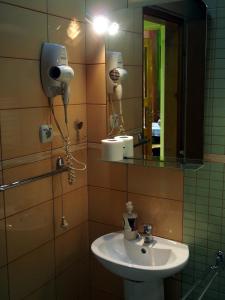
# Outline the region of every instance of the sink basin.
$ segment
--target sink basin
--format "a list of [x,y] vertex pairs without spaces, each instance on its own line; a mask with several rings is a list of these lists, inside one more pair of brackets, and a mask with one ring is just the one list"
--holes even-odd
[[153,244],[145,245],[143,239],[139,239],[134,241],[128,241],[124,239],[123,233],[110,233],[99,238],[93,242],[91,247],[92,251],[103,265],[112,272],[124,278],[137,281],[150,281],[156,278],[164,278],[172,275],[180,271],[184,267],[188,260],[189,254],[189,250],[187,245],[162,238],[154,236],[154,240]]
[[[157,290],[162,289],[163,282],[162,279],[178,273],[183,268],[187,262],[189,257],[189,249],[187,245],[162,238],[154,236],[154,242],[149,245],[144,244],[144,239],[142,238],[132,241],[125,240],[123,233],[118,232],[116,233],[111,233],[103,236],[97,239],[92,243],[91,248],[92,251],[103,266],[107,269],[128,281],[130,281],[128,289],[131,290],[132,282],[154,282],[154,287],[156,287],[156,293],[158,294]],[[132,292],[133,297],[125,297],[125,299],[150,299],[140,295],[135,298],[135,291]],[[163,292],[161,291],[161,295],[156,296],[155,298],[151,296],[151,299],[164,299]],[[147,288],[145,283],[145,288],[142,286],[142,291]],[[151,287],[151,295],[154,288]]]

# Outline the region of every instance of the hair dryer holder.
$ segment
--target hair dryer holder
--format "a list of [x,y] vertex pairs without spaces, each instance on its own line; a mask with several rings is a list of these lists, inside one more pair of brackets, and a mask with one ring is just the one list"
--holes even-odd
[[74,76],[74,72],[72,68],[68,64],[67,52],[65,47],[63,45],[45,42],[42,46],[41,57],[41,80],[43,89],[47,97],[50,99],[58,95],[62,95],[62,98],[65,110],[65,120],[66,118],[66,107],[68,103],[69,99],[69,84],[71,80]]

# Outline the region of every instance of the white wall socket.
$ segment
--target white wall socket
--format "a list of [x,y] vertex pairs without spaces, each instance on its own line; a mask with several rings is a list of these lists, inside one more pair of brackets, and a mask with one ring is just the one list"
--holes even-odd
[[52,125],[41,125],[39,129],[40,142],[43,143],[50,143],[52,141],[53,137],[53,130]]

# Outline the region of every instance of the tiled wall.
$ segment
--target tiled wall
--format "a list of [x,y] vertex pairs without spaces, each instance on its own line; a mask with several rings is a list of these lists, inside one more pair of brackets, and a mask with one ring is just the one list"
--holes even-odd
[[[86,110],[86,77],[85,54],[85,0],[69,0],[65,1],[45,0],[34,1],[18,0],[0,1],[0,83],[1,167],[1,184],[47,172],[55,168],[55,158],[62,153],[62,143],[50,113],[47,99],[43,93],[41,86],[39,72],[39,60],[42,41],[46,41],[64,44],[68,48],[69,62],[75,73],[75,78],[71,84],[71,91],[70,104],[68,109],[69,117],[69,129],[74,153],[79,159],[86,160],[87,125]],[[13,189],[0,194],[0,300],[15,299],[88,299],[88,212],[87,173],[78,173],[77,182],[71,186],[67,183],[67,174],[48,178]],[[39,139],[39,125],[53,123],[55,136],[51,144],[40,144]],[[55,99],[55,111],[60,123],[64,124],[63,108],[60,99]],[[62,213],[62,200],[65,214],[70,226],[66,229],[61,229],[60,224]],[[79,133],[75,128],[75,123],[80,121],[85,124]]]
[[[121,4],[120,13],[114,12],[110,15],[112,20],[116,20],[123,26],[119,36],[106,41],[102,38],[97,37],[89,28],[87,32],[87,103],[88,125],[88,163],[89,219],[89,230],[90,242],[101,235],[122,228],[122,215],[125,209],[126,200],[132,200],[139,217],[139,230],[143,231],[143,224],[152,223],[154,234],[180,241],[182,240],[183,183],[183,175],[180,170],[172,169],[145,168],[138,166],[130,166],[100,161],[100,139],[105,138],[108,131],[107,116],[107,97],[105,81],[105,48],[122,52],[126,68],[129,73],[128,77],[124,83],[124,91],[123,104],[124,110],[129,112],[125,117],[125,124],[129,130],[138,127],[136,123],[138,112],[136,108],[141,106],[142,86],[141,82],[142,72],[141,66],[142,62],[142,46],[141,42],[142,30],[142,9],[123,9],[127,5],[126,1],[107,1],[108,5],[107,10],[112,11]],[[107,271],[91,256],[91,300],[107,299],[114,300],[123,299],[123,287],[121,279]],[[168,286],[174,300],[178,299],[179,285],[176,280],[169,280]],[[97,1],[96,5],[87,2],[87,14],[93,14],[98,11],[102,4],[104,8],[105,1]],[[169,293],[166,299],[172,299]]]
[[[209,7],[208,14],[208,37],[206,87],[205,94],[205,156],[210,162],[206,163],[202,169],[196,172],[185,172],[184,183],[184,241],[190,245],[191,253],[191,257],[188,267],[184,270],[183,277],[183,290],[184,294],[193,284],[198,279],[205,278],[204,272],[208,265],[215,264],[215,253],[220,249],[225,251],[225,214],[224,189],[225,171],[224,167],[225,141],[224,137],[225,133],[225,103],[224,99],[225,91],[224,87],[225,79],[224,50],[225,52],[225,2],[222,0],[205,0]],[[225,299],[225,274],[224,270],[214,281],[204,298],[208,300],[219,299]],[[197,299],[207,282],[207,280],[196,289],[196,293],[192,294],[190,299]]]

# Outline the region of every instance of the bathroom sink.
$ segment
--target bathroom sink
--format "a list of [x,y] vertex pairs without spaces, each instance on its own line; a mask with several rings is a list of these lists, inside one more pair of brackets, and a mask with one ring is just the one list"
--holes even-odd
[[125,239],[123,233],[118,232],[107,234],[97,239],[92,243],[91,248],[92,251],[103,266],[112,272],[128,280],[143,282],[154,281],[159,280],[177,273],[184,267],[188,260],[189,256],[189,249],[187,245],[162,238],[154,236],[154,242],[148,245],[144,243],[144,239],[140,238],[133,241],[129,241]]

